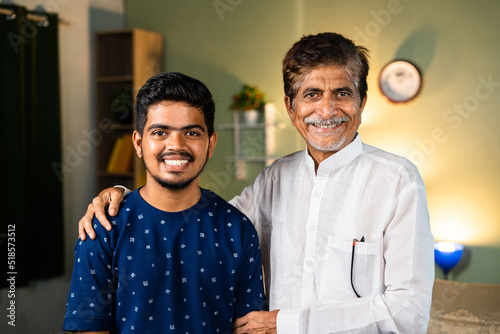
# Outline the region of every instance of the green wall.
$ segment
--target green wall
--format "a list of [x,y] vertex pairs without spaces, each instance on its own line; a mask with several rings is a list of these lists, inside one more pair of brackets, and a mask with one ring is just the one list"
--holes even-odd
[[[500,58],[500,2],[495,0],[484,1],[448,0],[437,1],[385,0],[341,1],[329,0],[148,0],[126,0],[126,26],[160,31],[165,37],[164,70],[182,72],[204,81],[214,94],[217,105],[216,124],[232,122],[229,106],[233,94],[245,83],[259,86],[277,107],[277,118],[288,126],[276,133],[277,154],[281,156],[303,148],[303,142],[289,122],[284,108],[281,75],[281,60],[288,49],[301,35],[326,31],[339,32],[368,47],[371,53],[368,100],[360,130],[363,141],[408,158],[418,166],[427,188],[432,230],[436,240],[450,240],[465,243],[466,249],[465,258],[451,277],[459,281],[500,283],[500,208],[498,204],[500,180],[500,154],[497,146],[500,141],[500,132],[495,128],[500,122]],[[424,83],[418,98],[406,104],[392,104],[383,97],[378,88],[378,75],[385,64],[396,58],[405,58],[417,64],[423,74]],[[246,181],[235,181],[234,167],[225,160],[233,151],[231,131],[219,130],[219,142],[215,153],[202,177],[202,185],[213,189],[226,199],[230,199],[251,182],[263,165],[250,166]]]
[[[268,100],[276,104],[278,117],[288,125],[289,121],[283,105],[281,73],[281,60],[288,47],[293,43],[298,35],[295,26],[297,11],[295,7],[290,7],[288,0],[272,1],[232,1],[235,5],[229,5],[227,1],[222,1],[225,7],[214,7],[214,1],[126,1],[126,18],[128,27],[139,27],[161,32],[165,37],[164,71],[178,71],[197,78],[206,83],[214,95],[217,107],[216,124],[232,123],[233,115],[229,108],[233,94],[239,90],[244,83],[256,85],[265,92]],[[227,157],[232,156],[233,148],[232,132],[228,130],[216,130],[219,138],[215,153],[202,176],[201,181],[203,186],[210,188],[228,200],[240,193],[244,186],[248,185],[265,165],[262,164],[248,164],[246,181],[236,181],[235,176],[234,165],[225,161]],[[293,138],[290,145],[278,145],[279,156],[295,151],[295,130],[289,127],[278,132],[278,138]]]

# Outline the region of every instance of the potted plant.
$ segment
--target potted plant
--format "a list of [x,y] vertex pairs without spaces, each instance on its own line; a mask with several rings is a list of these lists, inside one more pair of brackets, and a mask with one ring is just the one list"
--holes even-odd
[[233,95],[233,101],[231,105],[231,110],[239,110],[243,111],[246,119],[248,123],[255,124],[258,119],[258,112],[262,112],[265,104],[265,97],[264,93],[259,90],[256,86],[251,86],[244,84],[241,91]]

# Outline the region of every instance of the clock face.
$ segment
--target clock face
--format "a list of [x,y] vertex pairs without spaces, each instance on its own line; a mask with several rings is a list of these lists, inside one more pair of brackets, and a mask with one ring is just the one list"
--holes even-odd
[[415,65],[407,61],[397,60],[390,63],[384,67],[380,74],[379,83],[381,91],[391,102],[406,102],[412,99],[419,93],[421,85],[421,76],[419,71]]

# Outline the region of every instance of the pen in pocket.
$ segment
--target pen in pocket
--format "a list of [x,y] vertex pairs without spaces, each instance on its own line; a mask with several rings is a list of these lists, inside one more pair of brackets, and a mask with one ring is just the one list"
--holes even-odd
[[353,280],[353,270],[354,260],[355,248],[356,242],[363,242],[365,241],[365,237],[363,235],[360,240],[356,239],[353,239],[353,243],[351,261],[351,274],[350,272],[351,284],[352,288],[357,297],[360,298],[360,296],[357,292],[354,287]]

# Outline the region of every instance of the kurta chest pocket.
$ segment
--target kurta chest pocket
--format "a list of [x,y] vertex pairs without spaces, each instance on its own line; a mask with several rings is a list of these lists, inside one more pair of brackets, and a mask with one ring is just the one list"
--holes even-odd
[[351,262],[353,262],[352,271],[352,280],[357,292],[362,296],[366,296],[380,293],[381,287],[381,283],[384,267],[382,252],[384,245],[380,242],[371,242],[367,241],[361,242],[356,242],[353,255],[353,239],[349,240],[337,237],[333,235],[329,235],[327,241],[325,252],[324,264],[324,270],[322,280],[323,284],[334,281],[339,284],[339,291],[335,294],[345,297],[356,297],[351,285]]

